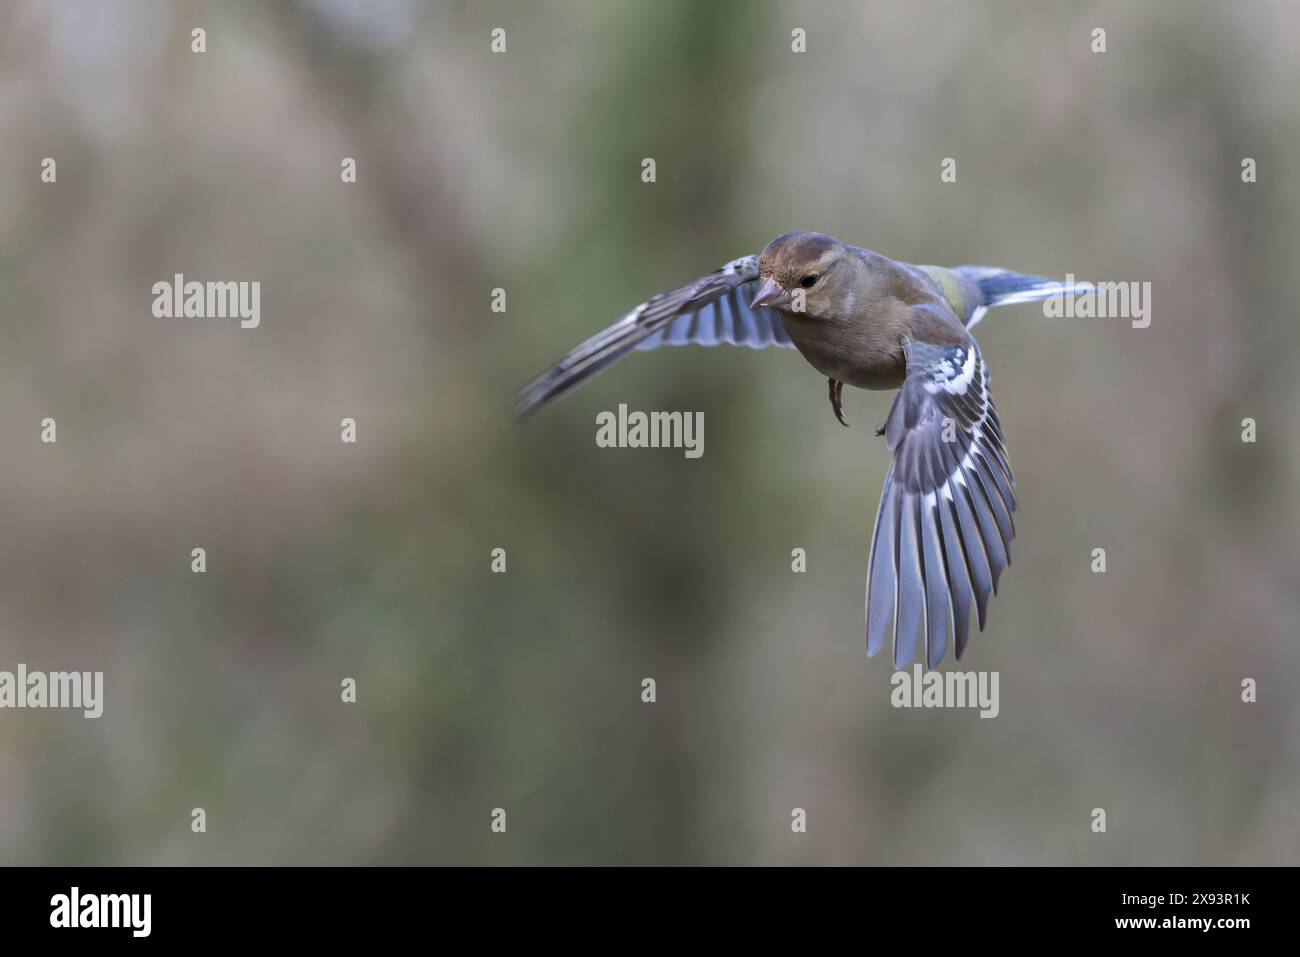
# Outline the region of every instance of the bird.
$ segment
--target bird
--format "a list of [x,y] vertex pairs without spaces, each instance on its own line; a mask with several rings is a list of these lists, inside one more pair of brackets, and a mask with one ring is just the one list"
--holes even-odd
[[890,645],[895,669],[908,667],[922,641],[927,667],[937,670],[952,638],[960,662],[969,640],[972,601],[980,631],[985,630],[989,600],[1009,563],[1016,507],[1015,486],[1001,423],[990,392],[988,368],[971,330],[992,307],[1046,299],[1070,288],[1061,282],[996,267],[911,265],[811,230],[778,235],[757,254],[740,257],[697,279],[648,299],[578,346],[520,391],[513,410],[519,421],[598,374],[630,351],[687,344],[793,348],[827,380],[832,413],[844,426],[843,385],[874,391],[897,390],[883,425],[876,428],[891,455],[874,522],[866,571],[865,638],[869,658]]

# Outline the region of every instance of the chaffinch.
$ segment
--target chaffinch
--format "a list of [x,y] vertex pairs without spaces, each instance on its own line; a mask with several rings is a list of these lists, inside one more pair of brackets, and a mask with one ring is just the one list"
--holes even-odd
[[913,266],[814,232],[791,232],[775,238],[759,254],[738,258],[702,278],[653,297],[577,347],[521,391],[514,409],[521,418],[581,384],[633,349],[685,344],[795,347],[829,382],[829,399],[835,415],[845,426],[840,395],[844,384],[870,390],[898,389],[884,425],[876,430],[893,456],[883,487],[872,536],[866,587],[866,645],[873,657],[891,634],[895,668],[907,666],[923,636],[928,667],[938,667],[953,633],[957,660],[967,645],[972,597],[982,632],[989,602],[1008,563],[1016,499],[1001,425],[989,391],[988,368],[970,331],[991,306],[1044,299],[1063,290],[1059,282],[996,268]]

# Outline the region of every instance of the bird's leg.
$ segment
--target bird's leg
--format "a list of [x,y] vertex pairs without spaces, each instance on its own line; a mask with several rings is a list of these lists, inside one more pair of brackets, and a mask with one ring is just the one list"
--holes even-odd
[[829,387],[829,397],[834,413],[841,424],[848,428],[848,423],[844,418],[842,410],[842,394],[843,382],[831,378],[828,379]]

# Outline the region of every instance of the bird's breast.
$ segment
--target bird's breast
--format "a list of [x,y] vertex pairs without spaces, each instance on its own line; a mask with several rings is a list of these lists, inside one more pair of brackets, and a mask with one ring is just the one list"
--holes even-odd
[[805,316],[783,316],[783,323],[793,343],[809,364],[824,375],[858,388],[873,390],[897,389],[902,384],[905,374],[905,359],[900,342],[892,340],[879,329],[862,323],[815,319]]

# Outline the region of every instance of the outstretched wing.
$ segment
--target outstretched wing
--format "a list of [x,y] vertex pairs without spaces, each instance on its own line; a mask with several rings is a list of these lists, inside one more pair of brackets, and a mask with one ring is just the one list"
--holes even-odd
[[581,384],[634,348],[651,349],[663,345],[695,344],[712,346],[722,342],[759,348],[771,345],[793,347],[777,312],[769,307],[750,308],[759,276],[757,255],[736,259],[715,271],[682,287],[660,294],[633,309],[608,328],[585,341],[522,390],[515,402],[515,415],[522,418]]
[[1009,546],[1014,533],[1014,481],[1005,450],[1001,426],[989,392],[987,367],[973,338],[944,346],[915,340],[904,342],[907,376],[891,408],[885,427],[886,443],[893,455],[879,504],[869,562],[866,611],[868,655],[883,649],[892,617],[894,666],[902,669],[914,656],[919,635],[924,635],[927,665],[934,669],[945,655],[950,626],[959,660],[968,640],[970,602],[974,597],[980,629],[984,627],[988,601],[1009,561]]

